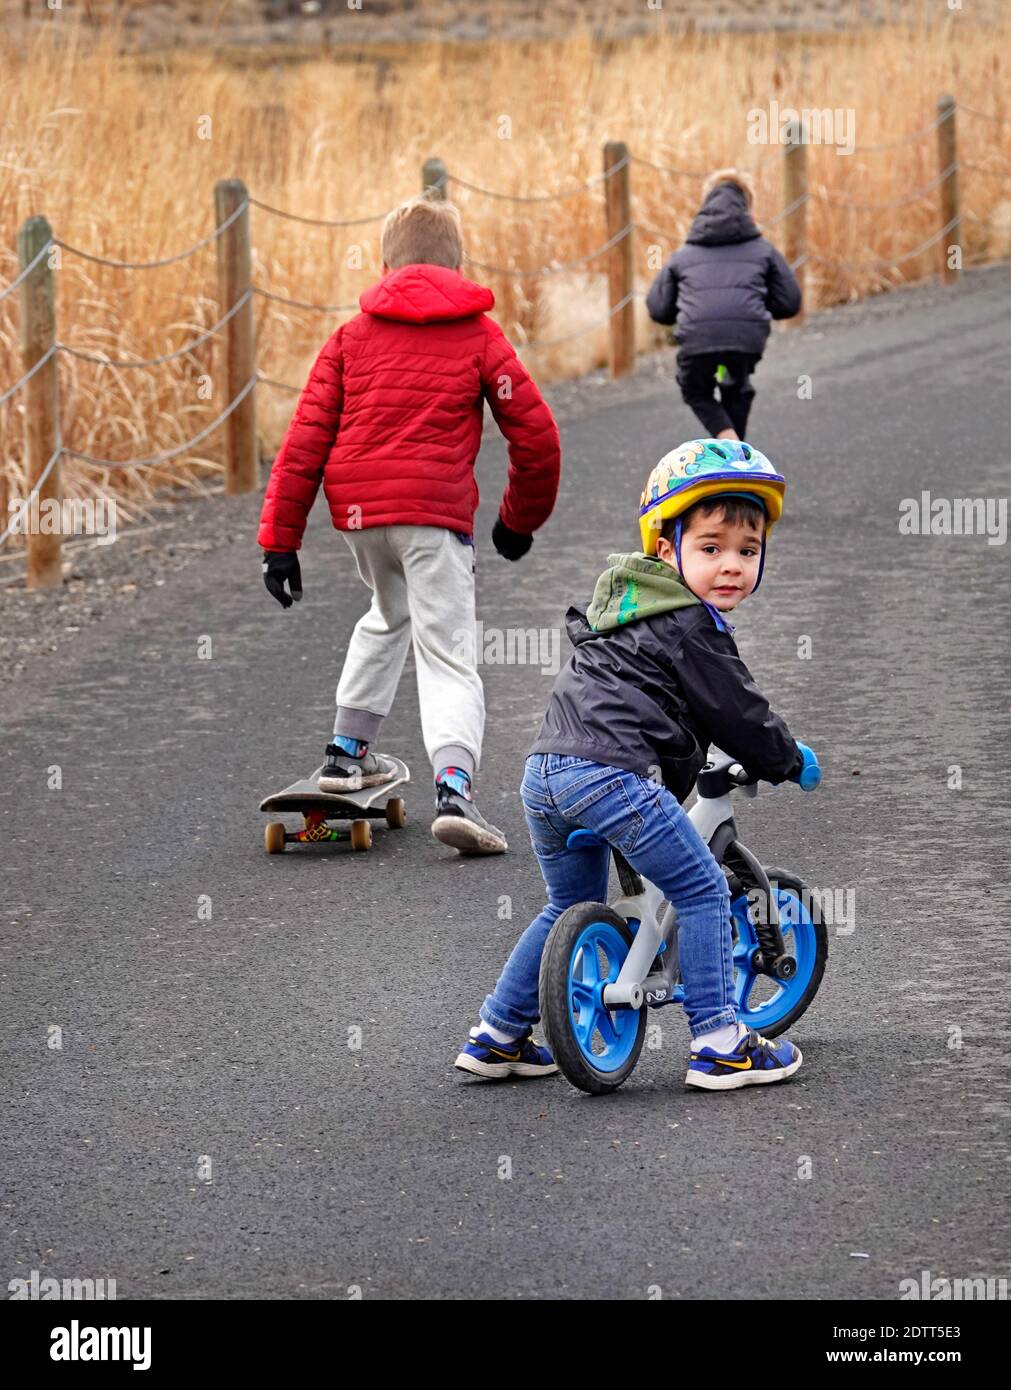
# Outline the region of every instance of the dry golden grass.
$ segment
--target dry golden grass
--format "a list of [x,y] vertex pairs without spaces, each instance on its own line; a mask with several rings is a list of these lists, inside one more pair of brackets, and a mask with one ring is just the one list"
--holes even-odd
[[[113,259],[148,260],[184,249],[211,230],[215,181],[238,175],[257,198],[305,216],[347,218],[382,212],[420,187],[420,164],[435,153],[463,178],[503,192],[563,191],[600,172],[602,142],[619,138],[644,159],[702,173],[727,162],[755,166],[759,222],[782,206],[782,160],[775,149],[747,144],[747,111],[770,104],[853,108],[858,146],[893,140],[932,121],[940,92],[1002,118],[1003,124],[959,116],[959,158],[992,172],[962,172],[962,209],[1007,226],[1011,209],[1011,118],[1000,57],[1011,31],[979,27],[957,12],[942,24],[829,34],[672,35],[602,44],[583,30],[558,43],[402,46],[359,51],[352,61],[267,62],[254,52],[240,65],[210,51],[146,57],[121,53],[115,29],[94,33],[67,20],[22,42],[0,37],[7,100],[0,170],[0,285],[17,274],[16,234],[26,216],[42,212],[65,242]],[[57,336],[70,345],[119,358],[149,358],[179,347],[219,318],[214,248],[206,247],[187,261],[158,270],[116,271],[65,253],[57,278]],[[127,459],[175,446],[213,419],[226,404],[211,345],[190,357],[146,371],[118,371],[59,356],[64,443],[94,456]],[[317,302],[350,305],[379,272],[378,222],[330,230],[287,221],[253,209],[254,281],[276,293]],[[605,240],[602,189],[556,201],[518,204],[454,189],[464,213],[469,256],[496,266],[530,267],[582,257]],[[605,308],[602,261],[576,273],[527,280],[473,271],[495,288],[499,321],[515,341],[563,338],[599,318]],[[867,264],[901,254],[931,236],[940,225],[936,193],[884,214],[809,206],[809,249],[820,256]],[[931,181],[938,169],[934,133],[896,149],[845,156],[816,145],[806,151],[811,192],[864,203],[881,202]],[[257,298],[258,364],[266,376],[301,386],[318,346],[344,316],[296,310]],[[68,496],[114,490],[139,505],[169,480],[190,484],[219,468],[220,433],[196,453],[154,471],[110,473],[64,460],[63,483]],[[633,218],[681,238],[698,204],[700,178],[670,178],[638,164],[632,170]],[[862,274],[810,264],[806,275],[809,306],[835,303],[933,273],[939,264],[936,246],[889,272]],[[601,331],[527,357],[541,381],[603,363],[607,340]],[[294,398],[262,385],[257,392],[259,428],[267,451],[273,451],[292,412]],[[24,494],[18,396],[0,410],[0,428],[11,493]],[[0,303],[0,389],[20,377],[16,293]],[[966,222],[962,237],[967,264],[1009,252],[1009,236]],[[641,287],[650,282],[649,237],[636,234],[636,268]],[[202,373],[216,384],[210,401],[197,394]],[[209,116],[211,139],[200,139],[200,122]]]

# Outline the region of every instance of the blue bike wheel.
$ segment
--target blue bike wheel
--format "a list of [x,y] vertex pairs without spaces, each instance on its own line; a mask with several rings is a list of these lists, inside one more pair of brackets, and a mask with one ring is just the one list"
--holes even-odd
[[636,1041],[637,1010],[608,1011],[602,1003],[601,994],[606,984],[615,982],[629,950],[626,942],[612,923],[598,920],[585,927],[576,939],[570,951],[569,985],[570,1022],[576,1039],[586,1059],[599,1071],[615,1072],[627,1061]]
[[818,909],[805,885],[785,873],[770,869],[768,875],[772,886],[787,954],[793,956],[797,964],[796,974],[790,980],[781,980],[753,971],[751,959],[759,944],[755,927],[749,915],[748,898],[742,894],[730,904],[735,935],[733,950],[735,973],[735,995],[740,1023],[769,1037],[777,1036],[793,1023],[809,1006],[821,982],[827,958],[827,936]]
[[581,903],[562,913],[549,935],[541,960],[540,983],[541,1014],[549,1047],[564,1074],[575,1085],[596,1095],[616,1089],[633,1069],[642,1046],[646,1023],[646,1009],[606,1009],[602,997],[604,986],[616,981],[634,938],[626,920],[602,904]]

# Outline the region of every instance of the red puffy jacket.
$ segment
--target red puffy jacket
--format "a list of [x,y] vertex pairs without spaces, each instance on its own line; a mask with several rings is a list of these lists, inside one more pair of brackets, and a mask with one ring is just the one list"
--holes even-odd
[[485,399],[508,442],[509,477],[499,514],[507,528],[528,535],[545,523],[555,503],[560,467],[559,435],[553,416],[501,329],[485,313],[495,304],[492,292],[443,267],[415,263],[392,272],[360,296],[361,313],[337,329],[319,353],[272,468],[261,515],[257,542],[266,550],[297,551],[321,478],[335,528],[342,530],[397,524],[431,525],[470,534],[479,493],[472,468],[480,445]]

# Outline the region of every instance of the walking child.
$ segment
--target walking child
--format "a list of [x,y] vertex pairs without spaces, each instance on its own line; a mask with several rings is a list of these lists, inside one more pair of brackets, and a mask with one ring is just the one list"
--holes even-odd
[[336,694],[337,713],[318,786],[336,793],[391,781],[396,769],[374,747],[395,696],[409,647],[413,644],[423,736],[435,776],[436,810],[432,834],[465,854],[501,853],[508,847],[503,832],[483,819],[474,801],[473,781],[481,756],[486,711],[476,652],[474,514],[479,500],[473,465],[480,446],[485,401],[508,442],[510,473],[491,539],[500,554],[513,562],[524,555],[554,506],[560,470],[560,439],[552,414],[500,328],[488,317],[494,294],[460,275],[463,252],[459,212],[448,202],[420,196],[392,211],[382,228],[383,278],[359,297],[362,312],[336,330],[320,351],[272,469],[258,531],[266,587],[285,608],[303,595],[297,550],[321,479],[333,524],[341,532],[372,595],[370,607],[353,629]]
[[751,376],[764,351],[772,319],[787,319],[799,313],[802,295],[799,284],[781,253],[761,235],[753,219],[753,191],[749,175],[725,168],[710,175],[703,186],[703,200],[684,245],[669,258],[651,287],[645,302],[654,322],[675,326],[678,345],[677,378],[683,398],[711,437],[745,440],[748,417],[755,394]]
[[[688,442],[665,456],[651,473],[639,505],[642,552],[611,556],[587,606],[569,608],[565,620],[575,651],[558,676],[538,735],[527,758],[521,793],[531,841],[544,879],[547,903],[521,937],[480,1010],[480,1021],[454,1063],[459,1069],[484,1078],[545,1076],[559,1070],[548,1050],[532,1042],[532,1027],[539,1019],[538,981],[541,956],[549,932],[564,909],[584,901],[606,902],[611,845],[617,848],[634,869],[660,889],[678,914],[678,955],[692,1040],[686,1085],[722,1090],[788,1078],[801,1066],[801,1052],[786,1039],[768,1040],[737,1022],[729,893],[725,875],[682,807],[713,742],[754,777],[774,782],[799,778],[804,766],[803,749],[771,708],[738,655],[727,616],[760,585],[768,532],[781,515],[786,480],[748,443],[705,439]],[[582,826],[607,843],[568,847],[568,835]]]

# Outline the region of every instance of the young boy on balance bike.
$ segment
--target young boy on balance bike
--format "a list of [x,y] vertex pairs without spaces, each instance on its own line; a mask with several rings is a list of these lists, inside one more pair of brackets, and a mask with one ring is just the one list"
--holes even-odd
[[[531,841],[544,878],[548,902],[519,939],[454,1065],[482,1078],[547,1075],[559,1070],[550,1053],[530,1039],[539,1015],[538,976],[545,939],[563,910],[582,901],[606,901],[611,846],[664,893],[678,913],[678,954],[693,1044],[685,1084],[705,1089],[729,1089],[787,1079],[802,1065],[800,1049],[784,1038],[768,1040],[737,1022],[729,896],[726,877],[682,807],[713,742],[754,776],[771,782],[800,779],[808,753],[771,709],[738,654],[726,616],[759,586],[764,566],[767,531],[781,515],[786,482],[765,456],[742,441],[703,439],[688,442],[665,456],[650,474],[638,511],[643,553],[611,556],[586,609],[570,607],[565,620],[575,651],[557,679],[541,729],[528,757],[521,792]],[[600,842],[568,846],[568,836],[579,826],[595,832]]]

